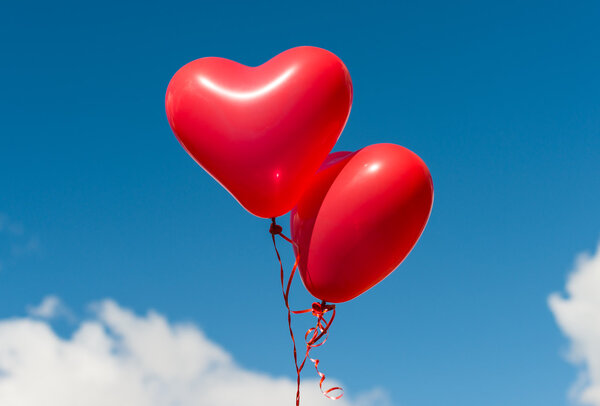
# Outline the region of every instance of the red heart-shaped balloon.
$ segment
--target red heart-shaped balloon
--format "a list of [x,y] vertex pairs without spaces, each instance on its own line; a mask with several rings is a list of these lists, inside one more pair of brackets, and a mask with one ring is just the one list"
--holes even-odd
[[331,52],[315,47],[298,47],[286,51],[257,67],[249,67],[226,59],[211,57],[198,59],[182,67],[171,79],[166,94],[166,112],[172,130],[187,152],[211,175],[236,198],[243,207],[254,215],[267,218],[279,216],[291,210],[297,202],[308,183],[338,139],[347,120],[352,102],[352,88],[350,76],[343,62]]
[[418,240],[429,218],[433,200],[433,185],[428,168],[418,156],[406,148],[392,144],[375,144],[354,152],[340,152],[329,155],[291,215],[291,234],[297,246],[300,273],[305,286],[312,295],[322,300],[335,303],[351,300],[372,287],[386,277],[404,260]]

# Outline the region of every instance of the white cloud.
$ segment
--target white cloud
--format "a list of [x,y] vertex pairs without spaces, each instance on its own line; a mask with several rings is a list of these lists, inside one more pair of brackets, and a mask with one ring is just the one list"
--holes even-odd
[[600,244],[595,255],[581,254],[577,259],[575,268],[569,276],[566,286],[566,298],[556,292],[549,296],[549,305],[562,331],[570,340],[569,361],[580,367],[579,376],[571,389],[570,394],[575,400],[585,404],[600,406]]
[[[138,316],[109,299],[93,306],[94,312],[91,318],[80,323],[72,336],[66,340],[58,336],[47,321],[28,317],[24,318],[0,320],[0,405],[15,406],[257,406],[294,405],[295,382],[288,378],[272,376],[240,367],[224,349],[210,340],[193,324],[172,324],[158,313],[151,311],[145,316]],[[305,380],[302,390],[302,405],[357,406],[390,405],[387,396],[379,390],[374,390],[353,399],[345,397],[335,402],[322,397],[314,380]],[[35,309],[43,315],[54,315],[55,301],[51,296]]]

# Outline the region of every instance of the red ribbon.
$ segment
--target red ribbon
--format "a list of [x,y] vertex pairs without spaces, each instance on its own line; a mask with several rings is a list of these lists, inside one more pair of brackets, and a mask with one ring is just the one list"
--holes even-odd
[[[280,266],[280,275],[283,297],[288,313],[288,323],[290,334],[293,344],[293,353],[297,376],[296,406],[300,405],[300,374],[308,358],[313,363],[320,378],[319,387],[323,395],[332,400],[337,400],[343,396],[343,389],[340,387],[332,387],[323,391],[323,383],[325,379],[325,375],[318,370],[319,360],[315,359],[309,357],[311,349],[323,345],[327,340],[330,327],[335,317],[336,308],[334,304],[327,304],[325,301],[313,303],[311,308],[307,309],[294,311],[290,309],[289,302],[289,295],[292,281],[298,267],[299,255],[296,243],[282,233],[282,227],[276,224],[275,218],[273,217],[269,232],[271,233],[274,247]],[[294,336],[291,324],[291,314],[300,314],[307,313],[310,312],[317,318],[316,326],[309,329],[305,332],[306,352],[304,358],[300,364],[298,364],[297,350]],[[293,266],[286,286],[284,280],[284,270],[282,260],[277,247],[275,237],[278,235],[296,248],[295,262]],[[335,390],[342,391],[339,395],[335,396],[329,394]],[[328,321],[324,316],[324,314],[331,311],[331,316]]]

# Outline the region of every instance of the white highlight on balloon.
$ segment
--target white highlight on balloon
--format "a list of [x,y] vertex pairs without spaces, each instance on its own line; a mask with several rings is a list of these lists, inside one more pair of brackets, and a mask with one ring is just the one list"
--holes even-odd
[[199,80],[202,85],[224,96],[235,99],[246,100],[255,98],[263,95],[275,89],[290,77],[296,69],[296,67],[291,67],[282,74],[266,85],[258,89],[251,91],[243,92],[230,90],[222,87],[205,77],[200,77]]
[[[370,165],[368,165],[368,172],[375,172],[379,170],[381,166],[381,164],[379,163],[374,163]],[[367,166],[367,164],[364,165]]]

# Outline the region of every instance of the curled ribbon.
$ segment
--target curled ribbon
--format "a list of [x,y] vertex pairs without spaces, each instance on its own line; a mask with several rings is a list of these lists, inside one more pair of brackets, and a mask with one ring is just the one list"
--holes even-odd
[[[296,243],[282,233],[282,227],[276,224],[275,218],[272,218],[269,231],[271,234],[274,247],[280,266],[280,276],[283,296],[288,315],[288,323],[290,334],[293,344],[293,353],[297,376],[296,406],[300,405],[300,374],[308,358],[313,363],[320,378],[319,387],[323,395],[332,400],[337,400],[343,396],[343,389],[340,387],[334,387],[324,390],[323,383],[325,380],[325,375],[318,370],[319,360],[310,358],[310,352],[312,348],[322,346],[327,340],[330,327],[335,317],[336,308],[334,304],[327,304],[325,301],[313,303],[311,308],[307,309],[294,311],[290,309],[289,302],[289,295],[292,282],[298,266],[299,255]],[[291,314],[297,314],[310,313],[317,318],[316,326],[308,329],[304,336],[306,345],[306,352],[302,362],[298,364],[297,350],[294,336],[291,324]],[[276,236],[278,235],[296,248],[295,262],[293,266],[286,286],[284,280],[284,270],[282,260],[276,244]],[[324,314],[331,311],[331,317],[326,321]],[[330,393],[337,390],[342,392],[338,395],[331,395]]]

